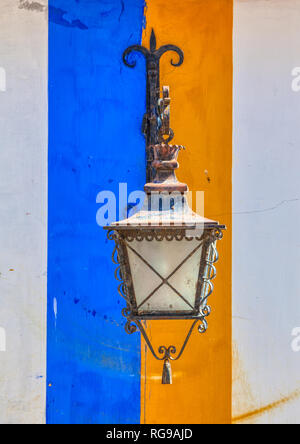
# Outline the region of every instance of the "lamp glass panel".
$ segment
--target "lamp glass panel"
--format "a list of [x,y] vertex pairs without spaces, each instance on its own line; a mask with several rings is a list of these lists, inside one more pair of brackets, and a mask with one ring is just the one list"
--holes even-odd
[[[127,248],[136,300],[139,313],[164,312],[190,311],[194,309],[195,304],[196,290],[202,253],[202,243],[195,239],[191,240],[184,239],[180,241],[173,239],[172,241],[162,240],[163,241],[152,240],[134,241],[127,244]],[[164,278],[167,282],[163,282]]]

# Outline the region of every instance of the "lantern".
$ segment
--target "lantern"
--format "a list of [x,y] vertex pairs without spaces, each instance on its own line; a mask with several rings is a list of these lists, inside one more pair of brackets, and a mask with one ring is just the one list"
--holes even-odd
[[[168,87],[163,87],[162,98],[157,87],[159,83],[159,58],[164,51],[156,49],[156,38],[152,32],[150,51],[137,45],[125,51],[124,59],[127,65],[131,66],[125,57],[133,50],[140,50],[147,58],[147,111],[143,126],[147,141],[147,178],[151,180],[145,186],[145,201],[143,207],[139,212],[125,220],[116,222],[105,228],[108,232],[108,238],[115,241],[115,248],[113,254],[113,261],[116,265],[115,276],[118,281],[118,293],[126,300],[126,306],[122,312],[126,319],[125,331],[130,335],[139,329],[154,357],[164,362],[162,383],[172,383],[172,378],[170,361],[176,360],[180,358],[196,325],[200,333],[207,331],[207,319],[211,310],[207,301],[213,290],[212,280],[217,276],[215,264],[218,259],[216,244],[223,236],[222,231],[226,228],[217,222],[198,215],[192,211],[188,204],[187,196],[188,188],[186,184],[178,182],[175,172],[179,165],[177,159],[183,147],[169,144],[174,134],[169,126],[169,117],[170,101]],[[175,346],[160,346],[158,350],[154,350],[143,325],[143,321],[160,319],[173,320],[188,319],[192,320],[190,329],[178,353]],[[183,52],[173,45],[165,45],[164,50],[170,49],[179,53],[181,64],[183,60]]]

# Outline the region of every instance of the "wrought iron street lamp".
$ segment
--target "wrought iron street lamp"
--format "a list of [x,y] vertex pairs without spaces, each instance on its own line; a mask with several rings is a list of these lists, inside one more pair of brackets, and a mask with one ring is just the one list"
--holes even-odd
[[[146,195],[143,208],[130,218],[111,224],[107,229],[108,238],[116,242],[112,261],[117,265],[115,276],[119,283],[118,292],[126,300],[126,306],[122,312],[127,319],[125,330],[130,335],[139,329],[154,357],[164,362],[162,381],[165,384],[172,383],[172,378],[170,361],[179,360],[196,325],[201,334],[207,330],[207,319],[211,310],[207,302],[213,290],[212,281],[216,275],[215,263],[219,259],[215,243],[222,238],[225,227],[217,222],[197,215],[189,207],[186,194],[188,190],[187,184],[178,182],[174,172],[179,166],[177,158],[182,146],[169,144],[174,135],[169,125],[170,107],[169,89],[165,86],[160,93],[159,74],[159,61],[162,54],[167,51],[175,51],[179,56],[178,63],[170,62],[175,66],[181,65],[184,59],[183,52],[175,45],[166,45],[156,50],[155,36],[153,30],[150,41],[150,50],[138,45],[131,46],[124,52],[123,59],[127,66],[134,67],[135,63],[128,60],[129,54],[133,51],[140,51],[146,58],[147,66],[147,111],[144,117],[143,130],[146,137],[147,169],[147,182],[144,188]],[[143,321],[159,319],[189,319],[193,321],[181,348],[178,353],[175,346],[160,346],[156,353],[143,326]]]

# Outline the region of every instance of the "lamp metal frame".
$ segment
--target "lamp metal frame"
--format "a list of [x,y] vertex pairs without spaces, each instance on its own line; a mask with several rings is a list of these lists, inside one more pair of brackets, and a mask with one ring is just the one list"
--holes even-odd
[[[139,224],[135,218],[135,223],[131,224],[125,221],[106,227],[108,239],[116,242],[112,257],[113,262],[116,266],[115,277],[118,282],[118,293],[126,302],[126,306],[122,311],[122,315],[126,318],[125,331],[129,334],[133,334],[139,329],[154,358],[164,362],[162,384],[172,384],[172,377],[170,361],[176,361],[182,356],[193,331],[197,324],[199,333],[205,333],[208,327],[206,318],[211,314],[211,309],[207,302],[213,291],[213,285],[212,281],[216,275],[215,263],[219,260],[216,245],[217,241],[222,239],[225,226],[206,219],[202,226],[186,224],[166,226],[162,223]],[[180,48],[174,45],[164,45],[157,49],[155,33],[152,29],[150,40],[150,50],[140,45],[132,45],[123,52],[123,63],[133,69],[137,63],[130,56],[134,51],[143,54],[146,60],[146,113],[143,119],[142,131],[146,139],[146,184],[144,189],[148,195],[155,191],[162,194],[177,191],[183,196],[188,189],[186,184],[182,184],[177,181],[174,170],[178,168],[177,156],[180,149],[185,148],[178,145],[168,145],[175,135],[170,126],[170,106],[169,87],[164,87],[160,91],[160,59],[163,54],[169,51],[176,52],[179,58],[177,62],[171,60],[171,64],[176,67],[181,65],[184,60],[184,53]],[[132,241],[161,241],[165,240],[178,242],[195,239],[200,243],[196,246],[166,279],[155,269],[155,265],[151,264],[132,247]],[[146,320],[193,320],[182,346],[178,352],[174,345],[166,346],[160,345],[156,353],[147,334]],[[195,291],[195,300],[193,305],[168,281],[193,254],[202,247],[199,271]],[[138,305],[136,298],[128,251],[130,250],[135,254],[161,279],[161,283]],[[171,311],[167,310],[141,311],[140,307],[163,285],[167,285],[190,306],[190,310]],[[195,219],[195,215],[188,206],[188,215]]]

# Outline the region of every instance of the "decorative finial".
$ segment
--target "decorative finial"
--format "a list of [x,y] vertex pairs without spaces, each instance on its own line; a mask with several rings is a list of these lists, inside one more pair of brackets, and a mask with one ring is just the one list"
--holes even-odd
[[153,52],[156,50],[156,38],[154,30],[152,29],[151,33],[150,42],[150,51]]

